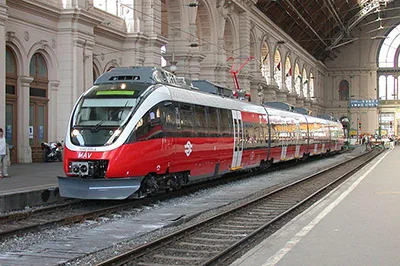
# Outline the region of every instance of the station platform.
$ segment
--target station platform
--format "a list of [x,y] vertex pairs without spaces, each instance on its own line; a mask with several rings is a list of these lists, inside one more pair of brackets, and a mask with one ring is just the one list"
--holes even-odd
[[387,150],[337,188],[287,224],[281,229],[245,254],[231,265],[235,266],[308,265],[400,265],[400,225],[399,221],[400,207],[400,178],[399,169],[400,147],[396,146],[394,150]]
[[24,206],[33,206],[62,200],[58,192],[58,188],[57,175],[63,175],[63,164],[60,162],[53,162],[49,163],[14,164],[8,167],[8,172],[11,178],[0,178],[0,212],[2,212],[24,208]]

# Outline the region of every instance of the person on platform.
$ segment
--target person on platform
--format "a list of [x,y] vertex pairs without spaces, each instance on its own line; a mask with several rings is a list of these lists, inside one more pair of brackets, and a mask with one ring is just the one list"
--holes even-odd
[[0,178],[4,177],[8,177],[7,168],[7,146],[6,141],[4,136],[4,132],[2,128],[0,128]]
[[394,136],[390,136],[389,139],[390,144],[390,148],[388,149],[393,150],[394,148]]

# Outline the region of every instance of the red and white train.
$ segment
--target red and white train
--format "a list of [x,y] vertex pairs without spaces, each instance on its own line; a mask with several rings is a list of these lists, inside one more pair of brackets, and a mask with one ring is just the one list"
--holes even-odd
[[130,67],[128,68],[116,68],[104,74],[97,79],[93,87],[83,94],[77,102],[71,116],[64,149],[64,169],[66,176],[58,177],[60,193],[63,197],[87,199],[120,199],[142,197],[152,193],[180,188],[185,185],[218,177],[229,172],[259,167],[266,168],[273,163],[342,150],[344,143],[344,135],[342,125],[338,122],[271,108],[199,91],[192,87],[179,85],[175,76],[159,68],[145,67]]

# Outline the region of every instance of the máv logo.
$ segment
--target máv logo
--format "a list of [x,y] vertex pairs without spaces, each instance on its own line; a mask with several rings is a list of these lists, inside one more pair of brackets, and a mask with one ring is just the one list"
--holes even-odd
[[78,158],[81,159],[90,159],[92,155],[92,153],[84,152],[79,152],[78,154]]

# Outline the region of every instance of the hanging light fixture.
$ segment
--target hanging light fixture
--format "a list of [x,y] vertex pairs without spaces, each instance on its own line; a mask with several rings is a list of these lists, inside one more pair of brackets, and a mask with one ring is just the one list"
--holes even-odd
[[175,54],[176,53],[172,52],[172,60],[170,62],[171,66],[170,64],[170,70],[172,73],[176,73],[175,72],[177,69],[177,65],[176,67],[177,62],[175,60]]

